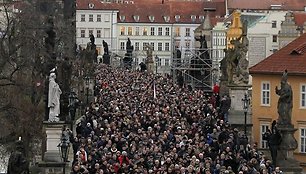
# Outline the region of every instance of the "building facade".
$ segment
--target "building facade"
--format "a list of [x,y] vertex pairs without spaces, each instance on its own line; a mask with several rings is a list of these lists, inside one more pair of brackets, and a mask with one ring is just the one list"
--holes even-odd
[[268,149],[268,145],[266,141],[262,139],[262,134],[271,128],[271,124],[273,120],[277,120],[278,118],[277,106],[279,97],[275,92],[275,87],[280,87],[280,81],[283,73],[286,69],[288,72],[288,81],[292,87],[293,95],[293,100],[292,119],[291,117],[292,123],[297,130],[294,135],[298,143],[298,149],[296,149],[294,154],[296,159],[303,163],[306,163],[305,153],[306,155],[306,140],[305,142],[306,121],[305,117],[306,111],[306,71],[304,67],[306,67],[306,33],[290,43],[286,46],[254,66],[249,69],[252,76],[252,121],[253,127],[252,133],[254,142],[258,142],[260,148]]

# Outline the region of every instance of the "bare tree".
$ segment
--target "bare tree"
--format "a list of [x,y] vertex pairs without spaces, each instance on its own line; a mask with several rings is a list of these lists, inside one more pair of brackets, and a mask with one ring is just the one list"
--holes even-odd
[[[4,3],[2,7],[3,9],[0,18],[0,25],[2,29],[0,37],[0,119],[5,122],[3,129],[7,130],[10,139],[4,138],[6,140],[16,140],[18,136],[23,137],[27,149],[31,152],[31,142],[36,138],[41,137],[41,132],[43,116],[43,105],[42,101],[44,86],[44,66],[45,62],[44,57],[45,52],[43,44],[44,32],[40,27],[42,26],[40,15],[36,13],[34,2],[24,2],[16,4],[10,3]],[[12,8],[18,4],[18,9]]]

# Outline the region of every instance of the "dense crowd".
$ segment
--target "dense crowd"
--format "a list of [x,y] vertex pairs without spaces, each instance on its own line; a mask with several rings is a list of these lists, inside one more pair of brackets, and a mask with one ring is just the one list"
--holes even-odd
[[226,96],[219,97],[217,90],[209,94],[197,89],[191,90],[185,87],[181,87],[175,84],[170,76],[166,75],[156,76],[152,73],[135,71],[113,69],[104,65],[99,66],[100,71],[96,78],[95,99],[82,117],[76,128],[77,135],[71,140],[75,156],[73,161],[72,174],[86,173],[93,174],[127,173],[136,174],[146,173],[163,174],[227,174],[255,174],[280,173],[279,168],[272,166],[272,162],[262,153],[258,151],[256,143],[251,145],[244,141],[238,130],[231,127],[227,121],[229,100]]

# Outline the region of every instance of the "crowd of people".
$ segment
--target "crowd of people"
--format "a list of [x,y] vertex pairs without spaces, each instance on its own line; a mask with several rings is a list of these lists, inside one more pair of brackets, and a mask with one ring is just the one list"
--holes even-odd
[[243,137],[237,129],[232,128],[228,122],[228,114],[226,108],[229,104],[225,96],[219,97],[218,92],[208,93],[195,89],[190,89],[176,85],[171,77],[167,75],[157,75],[147,72],[114,69],[105,65],[100,65],[99,73],[96,77],[97,86],[95,92],[95,99],[86,109],[85,113],[77,124],[75,137],[71,141],[73,148],[74,158],[71,174],[87,173],[92,174],[109,174],[114,173],[137,174],[214,174],[263,174],[280,173],[279,168],[272,165],[271,161],[263,153],[258,151],[257,143],[252,144],[242,141]]

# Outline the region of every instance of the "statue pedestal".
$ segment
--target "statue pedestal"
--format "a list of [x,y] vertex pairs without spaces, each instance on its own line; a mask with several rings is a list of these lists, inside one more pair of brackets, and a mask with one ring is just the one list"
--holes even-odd
[[293,127],[293,125],[278,125],[277,127],[281,134],[282,138],[281,144],[279,146],[279,150],[277,154],[277,156],[276,165],[279,166],[282,171],[287,174],[301,174],[303,169],[302,168],[297,160],[295,160],[293,154],[294,150],[298,147],[298,144],[294,136],[294,132],[298,130]]
[[248,93],[248,89],[252,86],[250,85],[228,85],[227,87],[229,91],[229,96],[231,99],[231,110],[238,111],[243,111],[243,104],[242,99],[243,99],[245,94]]
[[154,66],[155,68],[154,63],[154,62],[152,58],[147,58],[148,61],[146,63],[148,73],[149,72],[154,72]]
[[65,124],[68,128],[70,126],[69,125],[63,121],[57,122],[52,122],[44,121],[43,124],[43,131],[44,131],[46,135],[45,144],[45,149],[43,149],[43,161],[39,162],[38,165],[40,173],[45,174],[59,174],[68,173],[71,169],[71,165],[62,161],[60,151],[57,146],[59,145],[61,136],[62,134],[62,129]]
[[44,121],[43,124],[44,125],[43,128],[46,134],[46,143],[43,160],[45,162],[61,162],[61,155],[58,147],[57,146],[59,145],[62,132],[62,129],[65,124],[65,122],[64,121],[56,122],[50,122]]
[[103,64],[111,65],[110,64],[110,55],[103,55]]

